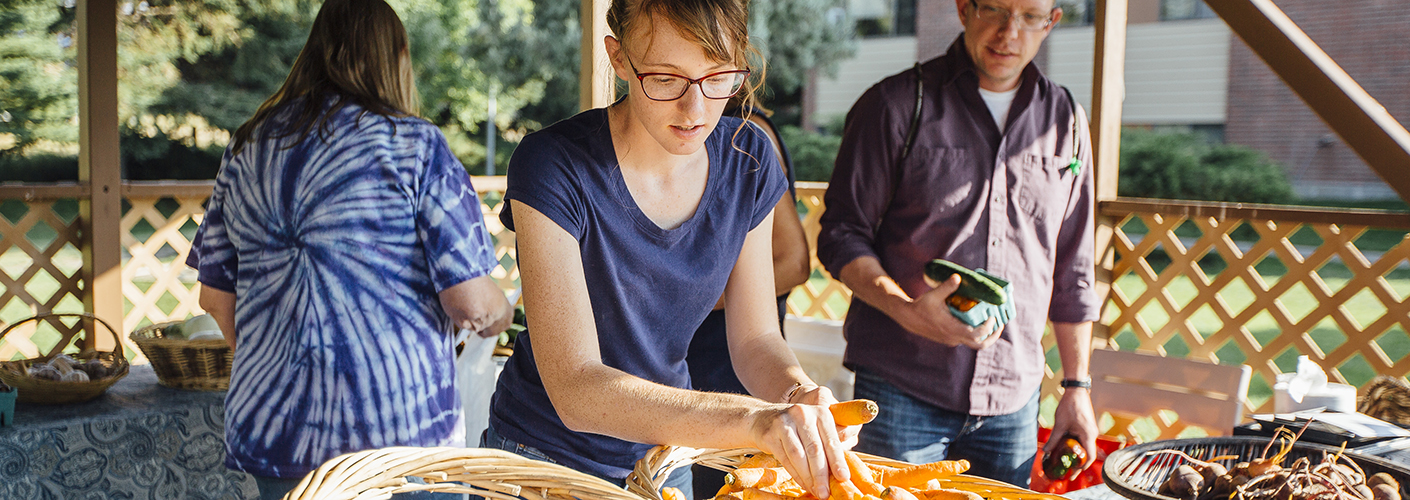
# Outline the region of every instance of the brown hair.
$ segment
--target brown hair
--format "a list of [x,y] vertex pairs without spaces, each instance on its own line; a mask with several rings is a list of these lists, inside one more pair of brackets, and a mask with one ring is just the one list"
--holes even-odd
[[764,59],[748,39],[748,0],[612,0],[606,19],[609,28],[626,47],[628,35],[660,18],[676,27],[686,39],[693,39],[704,51],[707,56],[717,61],[732,62],[743,68],[748,67],[752,72],[736,99],[748,109],[756,105],[756,92],[761,86],[765,72]]
[[[329,0],[323,4],[314,21],[307,42],[295,61],[282,87],[260,105],[253,117],[238,128],[233,138],[233,151],[238,153],[259,127],[299,98],[304,99],[291,119],[276,130],[261,133],[282,139],[295,136],[300,143],[316,128],[322,137],[326,132],[327,118],[349,104],[356,104],[368,112],[383,116],[416,116],[419,112],[419,100],[410,66],[408,38],[404,26],[394,10],[383,0]],[[325,101],[333,99],[332,107],[324,111]]]

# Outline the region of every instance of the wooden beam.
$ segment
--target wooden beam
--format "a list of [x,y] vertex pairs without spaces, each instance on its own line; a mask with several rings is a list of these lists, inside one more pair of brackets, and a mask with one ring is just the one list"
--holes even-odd
[[1096,197],[1098,201],[1114,200],[1117,194],[1122,108],[1124,97],[1124,64],[1126,41],[1127,0],[1096,0],[1095,39],[1091,120]]
[[[1100,204],[1117,198],[1122,107],[1124,98],[1124,68],[1128,0],[1097,0],[1094,23],[1095,35],[1092,107],[1090,125],[1092,143],[1095,204]],[[1095,290],[1104,305],[1107,301],[1110,293],[1115,254],[1112,244],[1117,220],[1098,214],[1094,229],[1094,242],[1096,277]],[[1099,347],[1111,335],[1105,325],[1099,321],[1094,326],[1094,339]]]
[[[79,178],[89,186],[89,196],[80,202],[80,216],[83,220],[83,300],[86,311],[113,325],[123,325],[123,305],[120,236],[121,202],[121,171],[119,147],[117,73],[117,0],[79,0],[77,4],[77,40],[79,92]],[[109,337],[96,335],[97,325],[85,325],[90,334],[88,346],[103,350],[121,349]]]
[[1410,133],[1358,84],[1270,0],[1212,0],[1207,3],[1252,50],[1333,130],[1404,200],[1410,201]]
[[1099,213],[1117,219],[1131,214],[1148,213],[1195,218],[1209,217],[1218,220],[1234,219],[1255,220],[1270,220],[1287,223],[1353,225],[1389,229],[1410,229],[1410,213],[1387,210],[1345,209],[1322,207],[1306,207],[1241,203],[1209,202],[1136,198],[1123,198],[1099,204]]
[[608,0],[581,0],[580,22],[582,34],[581,44],[580,85],[580,110],[605,107],[612,103],[614,78],[607,56],[603,39],[610,34],[606,21],[606,14],[610,4]]

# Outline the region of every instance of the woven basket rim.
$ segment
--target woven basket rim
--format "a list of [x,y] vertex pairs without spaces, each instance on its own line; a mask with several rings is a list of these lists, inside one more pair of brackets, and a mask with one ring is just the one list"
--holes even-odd
[[[88,401],[101,395],[110,387],[128,374],[130,363],[121,352],[121,339],[109,323],[90,313],[55,313],[51,312],[28,317],[7,325],[0,333],[0,339],[23,323],[59,317],[75,317],[92,320],[106,328],[114,342],[114,350],[109,351],[87,350],[81,349],[77,356],[82,359],[103,358],[111,362],[114,369],[112,374],[105,378],[83,382],[67,382],[38,379],[28,376],[27,368],[36,363],[45,363],[62,354],[63,346],[59,346],[50,354],[28,359],[0,362],[0,381],[21,391],[21,398],[27,402],[43,404],[66,404]],[[81,336],[70,338],[71,343]],[[89,331],[85,330],[83,337],[87,337]]]
[[[416,491],[435,491],[453,493],[469,493],[497,500],[517,500],[521,497],[535,499],[569,500],[573,498],[611,500],[642,500],[638,496],[607,481],[557,464],[535,460],[498,449],[443,447],[391,447],[351,453],[335,457],[308,474],[284,498],[288,500],[310,500],[326,498],[348,498],[373,490],[388,494]],[[429,484],[407,483],[405,477],[423,477]]]
[[[433,491],[473,494],[496,500],[517,500],[523,498],[538,500],[598,499],[603,500],[660,500],[660,487],[672,469],[697,463],[729,471],[747,456],[761,451],[750,448],[714,449],[656,446],[638,461],[635,470],[628,476],[625,489],[603,479],[556,464],[532,459],[498,449],[439,447],[434,448],[396,447],[368,450],[342,455],[326,462],[307,475],[284,498],[288,500],[308,500],[385,495],[414,491]],[[994,480],[959,474],[949,481],[994,498],[1022,498],[1026,500],[1062,500],[1060,496],[1030,491]],[[868,464],[904,468],[909,463],[858,453]],[[407,483],[405,476],[425,478],[429,484]]]
[[[129,336],[151,363],[160,385],[185,390],[212,391],[228,390],[229,385],[232,351],[225,339],[191,340],[159,337],[164,329],[184,322],[178,320],[151,324],[134,330]],[[211,362],[221,365],[213,368]]]

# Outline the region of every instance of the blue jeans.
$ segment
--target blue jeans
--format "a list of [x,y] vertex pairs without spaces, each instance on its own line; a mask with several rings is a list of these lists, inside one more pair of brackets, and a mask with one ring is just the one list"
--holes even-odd
[[[303,478],[281,478],[252,475],[256,482],[260,496],[260,500],[280,500],[301,482]],[[402,493],[391,496],[393,500],[460,500],[465,496],[461,494],[418,491],[416,492]],[[409,477],[408,482],[422,483],[421,478]]]
[[[536,448],[515,442],[498,434],[492,425],[482,434],[479,447],[503,450],[531,459],[552,463],[558,463]],[[672,472],[662,487],[674,487],[680,490],[686,498],[693,498],[692,476],[690,467],[681,467]],[[593,475],[619,486],[625,487],[625,479]]]
[[1038,413],[1038,392],[1033,394],[1026,405],[1014,413],[997,416],[976,416],[945,410],[907,395],[875,373],[859,367],[856,371],[854,394],[857,399],[869,399],[877,402],[882,410],[874,421],[862,427],[856,450],[863,452],[918,464],[944,460],[967,459],[971,465],[969,474],[995,479],[1023,487],[1028,486],[1037,447]]

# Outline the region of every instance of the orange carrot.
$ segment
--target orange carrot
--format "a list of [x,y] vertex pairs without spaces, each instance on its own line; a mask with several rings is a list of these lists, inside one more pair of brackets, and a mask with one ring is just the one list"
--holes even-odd
[[765,491],[779,494],[784,496],[801,497],[807,493],[791,478],[787,478],[777,483],[759,488]]
[[884,472],[876,478],[877,482],[883,484],[891,486],[898,486],[910,488],[923,486],[929,479],[945,477],[965,472],[969,469],[969,463],[965,460],[950,461],[943,460],[926,464],[922,464]]
[[840,482],[835,477],[829,476],[829,500],[864,500],[865,496],[858,488],[857,486],[850,482]]
[[761,488],[775,484],[789,477],[787,471],[781,467],[760,468],[753,467],[749,468],[738,468],[725,476],[725,483],[735,489],[750,488]]
[[918,492],[919,500],[984,500],[984,497],[974,492],[955,489],[943,489],[930,490]]
[[873,420],[879,412],[879,407],[874,401],[858,399],[833,404],[829,408],[836,424],[842,426],[849,426],[866,424]]
[[739,464],[736,468],[758,468],[781,467],[782,463],[770,454],[761,452],[750,456]]
[[663,487],[661,492],[663,500],[687,500],[682,491],[673,487]]
[[914,494],[904,488],[893,486],[887,486],[880,495],[881,500],[919,500]]
[[784,500],[792,498],[797,498],[776,493],[757,488],[745,488],[742,492],[741,496],[742,500]]
[[846,450],[845,455],[851,474],[851,480],[860,491],[867,495],[874,496],[881,496],[883,487],[875,481],[871,468],[854,452]]
[[734,489],[727,483],[723,485],[718,491],[716,497],[724,496],[734,492]]

